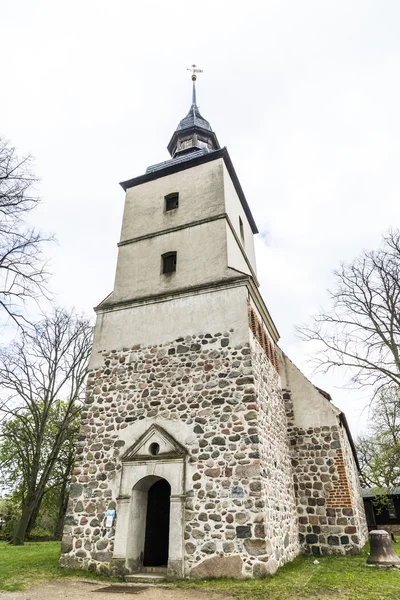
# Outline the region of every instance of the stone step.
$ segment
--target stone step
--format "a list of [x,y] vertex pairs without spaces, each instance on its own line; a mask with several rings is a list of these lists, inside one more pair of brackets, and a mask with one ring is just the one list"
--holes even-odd
[[167,574],[167,567],[161,566],[145,566],[147,567],[143,567],[141,572],[146,573],[153,573],[162,574],[166,576]]
[[139,583],[156,584],[161,582],[165,580],[166,574],[146,573],[141,572],[135,574],[125,575],[124,580],[128,583]]

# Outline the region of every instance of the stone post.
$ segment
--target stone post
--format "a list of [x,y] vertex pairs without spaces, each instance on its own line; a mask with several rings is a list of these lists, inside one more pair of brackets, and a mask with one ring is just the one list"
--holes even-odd
[[119,497],[117,500],[116,525],[115,541],[114,550],[114,558],[126,558],[126,545],[127,537],[123,534],[128,530],[129,519],[130,497]]
[[183,539],[184,505],[185,495],[177,494],[170,495],[170,523],[169,546],[168,575],[168,579],[183,578],[184,576],[184,556]]

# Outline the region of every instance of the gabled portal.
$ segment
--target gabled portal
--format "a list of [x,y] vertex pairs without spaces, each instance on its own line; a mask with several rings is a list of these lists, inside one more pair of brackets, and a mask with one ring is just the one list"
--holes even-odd
[[122,462],[130,461],[159,460],[183,458],[186,454],[185,448],[178,442],[163,428],[154,423],[126,452],[122,458]]
[[184,492],[186,449],[160,426],[153,424],[127,451],[122,458],[122,470],[120,492],[118,499],[114,559],[125,564],[125,569],[131,573],[140,572],[143,567],[161,567],[166,566],[170,577],[183,577],[183,509],[185,494]]

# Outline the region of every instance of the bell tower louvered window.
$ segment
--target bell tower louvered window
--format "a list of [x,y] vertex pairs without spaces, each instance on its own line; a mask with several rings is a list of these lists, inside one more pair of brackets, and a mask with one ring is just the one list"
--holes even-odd
[[168,194],[165,198],[165,212],[170,211],[175,209],[178,208],[179,204],[179,193],[175,192],[175,193]]
[[177,253],[175,252],[169,252],[163,255],[162,256],[162,273],[165,274],[172,273],[176,271],[177,259]]

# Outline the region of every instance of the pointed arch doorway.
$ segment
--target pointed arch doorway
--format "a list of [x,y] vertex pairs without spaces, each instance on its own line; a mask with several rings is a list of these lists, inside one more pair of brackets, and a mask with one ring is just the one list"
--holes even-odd
[[147,493],[147,508],[145,528],[145,535],[143,561],[143,567],[167,567],[168,562],[169,548],[170,510],[170,504],[171,486],[164,478],[152,484]]

